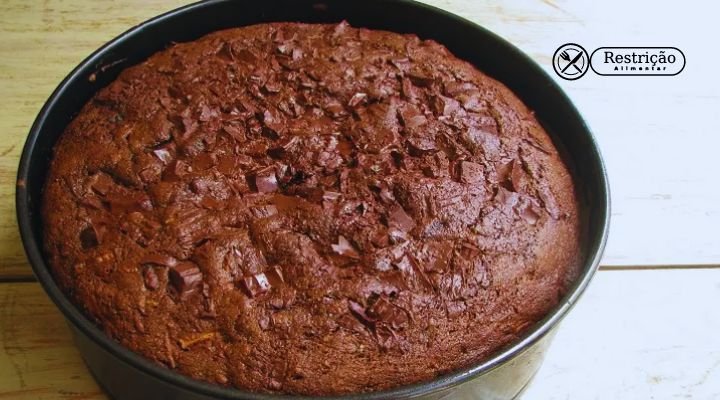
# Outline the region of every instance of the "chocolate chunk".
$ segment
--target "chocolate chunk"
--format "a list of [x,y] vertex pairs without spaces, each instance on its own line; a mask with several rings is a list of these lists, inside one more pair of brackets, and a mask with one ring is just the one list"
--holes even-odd
[[180,262],[168,269],[168,275],[169,281],[178,294],[182,296],[193,291],[198,287],[202,281],[202,273],[198,267],[192,262]]
[[399,109],[399,114],[402,122],[406,129],[410,129],[411,130],[419,127],[427,123],[427,119],[424,115],[420,113],[416,107],[410,104],[407,104]]
[[503,159],[495,164],[496,177],[497,183],[503,183],[509,180],[509,177],[514,165],[516,162],[515,160],[511,160]]
[[433,152],[437,150],[437,146],[435,141],[431,138],[425,137],[410,137],[407,139],[408,151],[412,156],[418,157],[428,153]]
[[367,97],[367,93],[355,93],[351,98],[348,103],[348,107],[354,108],[366,101]]
[[338,238],[338,243],[331,245],[333,251],[338,254],[342,256],[354,259],[360,259],[361,257],[357,250],[353,246],[344,236],[340,235]]
[[209,169],[216,165],[216,158],[213,154],[209,153],[201,153],[194,158],[192,162],[192,167],[194,171],[204,171]]
[[416,283],[417,287],[433,290],[434,286],[425,273],[424,268],[423,269],[416,258],[410,254],[405,254],[392,264],[397,268],[406,276]]
[[151,253],[146,255],[140,260],[140,264],[152,264],[160,266],[168,267],[172,267],[177,265],[177,260],[173,257],[165,254],[157,253]]
[[239,285],[249,298],[254,298],[266,292],[271,288],[271,284],[268,278],[265,273],[260,273],[250,276],[244,277],[239,281]]
[[382,228],[375,230],[370,239],[372,244],[376,247],[380,248],[384,248],[390,245],[390,240],[388,231]]
[[408,236],[406,232],[395,227],[392,227],[388,229],[388,237],[391,244],[396,244],[405,242],[408,240]]
[[421,72],[416,71],[412,71],[407,73],[408,78],[411,80],[414,85],[425,88],[431,86],[433,82],[433,78]]
[[336,118],[347,114],[343,106],[338,100],[332,99],[331,101],[327,102],[327,103],[324,107],[325,111],[327,111],[331,116]]
[[388,223],[390,227],[394,227],[399,229],[404,232],[410,232],[414,228],[416,224],[414,220],[408,215],[402,207],[396,206],[390,213],[388,217]]
[[418,89],[412,84],[411,80],[407,78],[403,78],[401,83],[401,87],[403,96],[408,99],[411,100],[415,99],[418,95]]
[[180,180],[192,172],[192,167],[185,162],[181,160],[175,160],[169,164],[163,173],[162,180],[172,182]]
[[372,330],[375,328],[375,319],[367,315],[365,308],[360,304],[352,300],[348,300],[348,307],[352,315],[360,321],[365,326]]
[[280,266],[274,266],[265,271],[265,275],[267,278],[270,284],[274,286],[278,286],[284,283],[284,277]]
[[98,233],[94,225],[91,224],[80,232],[79,237],[82,248],[86,250],[98,246],[99,242]]
[[279,135],[283,132],[284,128],[284,124],[280,116],[276,115],[269,110],[266,109],[262,114],[262,122],[265,129],[263,129],[263,134],[268,137],[274,140],[279,139]]
[[143,269],[143,279],[145,286],[148,290],[156,290],[159,286],[159,279],[155,271],[152,267],[148,266]]
[[484,167],[480,164],[472,162],[466,161],[460,161],[457,166],[457,170],[458,176],[459,181],[463,183],[476,183],[484,181]]
[[266,84],[262,87],[269,93],[280,93],[282,89],[282,87],[281,83],[276,80],[272,80],[265,83]]
[[170,163],[173,159],[173,156],[169,149],[169,145],[165,147],[158,148],[154,150],[153,149],[153,154],[161,161],[166,165]]
[[437,115],[444,116],[450,116],[458,112],[461,108],[460,104],[457,100],[447,97],[440,95],[433,98],[432,105],[434,111]]
[[525,221],[531,225],[535,225],[540,218],[540,214],[531,206],[527,206],[521,210],[520,215]]
[[500,152],[501,144],[499,136],[493,132],[489,132],[485,129],[470,127],[463,134],[461,138],[466,145],[476,154],[482,151],[482,154],[488,159],[496,159]]
[[477,86],[468,82],[464,82],[452,81],[450,82],[445,82],[444,85],[445,93],[449,96],[455,97],[460,94],[470,92],[477,92],[478,90]]
[[284,158],[289,150],[290,150],[300,143],[300,138],[296,136],[290,136],[285,138],[281,139],[277,146],[272,148],[268,149],[267,154],[271,157],[276,159],[280,159]]
[[406,311],[390,302],[385,296],[382,296],[374,302],[372,306],[368,308],[366,312],[368,316],[387,324],[396,329],[402,328],[408,324],[409,318]]
[[278,188],[278,182],[276,176],[274,167],[268,167],[255,173],[254,180],[255,186],[258,192],[262,193],[266,193],[275,192]]
[[91,177],[91,188],[97,193],[104,196],[108,194],[113,188],[117,186],[111,177],[103,173],[97,173]]
[[394,204],[396,201],[395,197],[390,187],[387,182],[383,181],[374,181],[369,184],[369,187],[375,192],[376,192],[380,201],[385,204],[388,205]]

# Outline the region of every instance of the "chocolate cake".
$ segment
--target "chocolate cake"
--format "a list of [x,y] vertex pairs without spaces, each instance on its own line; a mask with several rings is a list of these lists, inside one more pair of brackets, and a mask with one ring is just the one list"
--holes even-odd
[[55,277],[77,306],[114,340],[157,363],[197,379],[258,392],[325,395],[375,391],[426,380],[480,362],[517,339],[556,305],[578,272],[580,219],[572,178],[553,143],[534,116],[509,89],[453,55],[440,44],[409,35],[355,28],[345,23],[333,25],[273,23],[216,32],[192,42],[173,45],[126,71],[92,98],[66,128],[55,149],[43,201],[46,252]]

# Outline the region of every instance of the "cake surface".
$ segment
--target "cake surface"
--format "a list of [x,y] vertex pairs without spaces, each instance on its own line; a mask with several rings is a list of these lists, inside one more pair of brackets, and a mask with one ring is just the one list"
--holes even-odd
[[66,129],[56,146],[43,199],[46,251],[56,279],[74,302],[112,338],[147,358],[197,379],[253,391],[324,395],[374,391],[427,380],[483,360],[524,333],[554,307],[578,274],[580,218],[572,178],[551,140],[531,113],[509,90],[437,44],[407,35],[335,25],[272,23],[216,32],[190,43],[175,44],[126,71],[89,101]]

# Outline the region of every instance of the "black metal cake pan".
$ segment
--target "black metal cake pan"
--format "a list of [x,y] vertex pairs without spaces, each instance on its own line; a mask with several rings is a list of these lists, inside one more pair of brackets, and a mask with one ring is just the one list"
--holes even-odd
[[433,39],[444,45],[457,56],[508,86],[534,111],[571,168],[581,203],[585,228],[582,240],[583,262],[580,276],[554,310],[527,331],[523,337],[479,364],[424,382],[381,392],[361,393],[340,397],[344,399],[439,399],[444,398],[502,400],[517,398],[538,370],[559,323],[575,304],[588,285],[598,266],[608,233],[610,207],[607,177],[599,150],[590,130],[569,98],[545,71],[516,47],[487,30],[463,18],[424,4],[405,0],[268,0],[254,1],[214,0],[193,4],[171,11],[138,25],[109,42],[82,62],[62,81],[41,110],[28,136],[19,165],[16,196],[17,218],[24,247],[35,274],[48,295],[65,317],[83,357],[96,380],[113,399],[304,399],[308,397],[257,394],[200,382],[160,366],[125,348],[107,336],[73,305],[54,280],[43,252],[43,226],[40,211],[42,192],[54,145],[64,129],[85,103],[100,89],[112,82],[124,68],[138,63],[173,43],[190,41],[217,30],[266,22],[283,22],[331,23],[346,20],[353,26],[415,34],[424,39]]

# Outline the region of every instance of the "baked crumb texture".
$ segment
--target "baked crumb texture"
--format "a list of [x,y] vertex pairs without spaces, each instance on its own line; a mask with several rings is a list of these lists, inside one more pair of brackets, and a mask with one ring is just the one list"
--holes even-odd
[[555,306],[578,271],[579,217],[571,176],[546,133],[531,113],[509,90],[437,44],[414,36],[335,25],[276,23],[219,31],[190,43],[177,44],[122,72],[117,80],[97,93],[66,129],[55,150],[44,195],[45,246],[55,277],[77,305],[115,340],[152,360],[197,379],[254,391],[321,395],[374,391],[425,380],[479,362],[517,338]]

